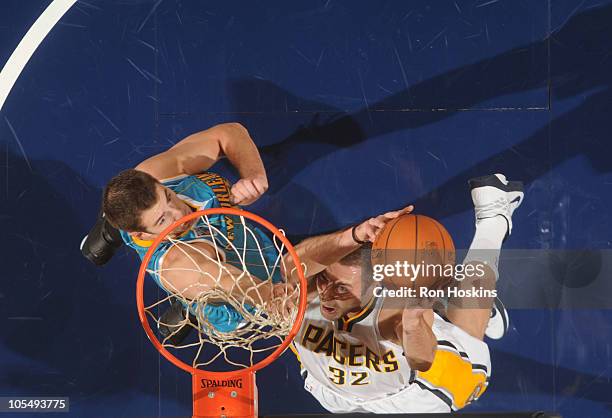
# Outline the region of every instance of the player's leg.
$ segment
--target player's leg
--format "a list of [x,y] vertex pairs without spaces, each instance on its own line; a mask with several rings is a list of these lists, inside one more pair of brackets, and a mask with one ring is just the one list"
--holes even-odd
[[[454,282],[453,285],[462,290],[481,289],[491,290],[495,289],[498,272],[495,264],[496,260],[492,260],[495,252],[501,248],[501,242],[506,231],[505,220],[499,217],[484,220],[477,228],[474,240],[463,263],[465,265],[471,264],[485,272],[482,277],[473,277]],[[450,321],[478,339],[483,339],[492,311],[493,299],[485,297],[456,297],[450,299],[447,311],[447,316]],[[484,235],[488,238],[499,236],[499,225],[503,226],[503,233],[498,245],[496,240],[479,240],[478,237]],[[486,247],[478,246],[483,243]]]
[[[464,265],[472,264],[479,267],[484,273],[483,277],[475,276],[454,282],[459,289],[481,289],[491,290],[495,289],[498,273],[498,264],[502,243],[512,230],[512,215],[515,209],[523,202],[523,186],[521,182],[509,181],[502,174],[497,174],[470,180],[471,195],[475,207],[476,223],[476,231],[467,255],[463,261]],[[446,313],[449,320],[454,324],[476,338],[483,339],[491,316],[493,302],[493,298],[473,297],[475,298],[458,297],[450,300]],[[500,317],[504,313],[499,311]]]

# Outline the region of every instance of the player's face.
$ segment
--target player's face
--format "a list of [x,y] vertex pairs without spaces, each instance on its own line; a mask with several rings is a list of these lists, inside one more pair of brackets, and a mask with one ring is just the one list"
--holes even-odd
[[[146,234],[154,236],[158,235],[166,228],[179,219],[191,212],[191,208],[183,201],[171,190],[161,185],[157,185],[157,202],[150,208],[144,211],[141,216],[141,221],[146,230]],[[185,231],[189,225],[183,225],[175,230],[173,235],[179,234]]]
[[322,316],[329,320],[335,320],[350,312],[359,310],[361,306],[361,268],[358,266],[348,266],[337,263],[335,263],[318,275],[316,280],[317,288],[321,303],[320,308]]

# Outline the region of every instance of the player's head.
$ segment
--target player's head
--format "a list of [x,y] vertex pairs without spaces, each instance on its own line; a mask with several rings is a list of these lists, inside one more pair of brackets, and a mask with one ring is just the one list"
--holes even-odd
[[363,251],[359,250],[350,254],[341,260],[329,266],[317,276],[316,281],[317,289],[320,300],[320,308],[322,316],[329,320],[336,320],[348,313],[360,310],[364,302],[367,302],[367,287],[369,287],[366,270],[369,268],[369,251]]
[[142,239],[150,239],[156,236],[175,221],[188,214],[191,210],[173,191],[165,187],[156,179],[147,173],[133,169],[128,169],[120,173],[111,180],[104,189],[103,200],[103,210],[108,221],[115,227],[131,233]]

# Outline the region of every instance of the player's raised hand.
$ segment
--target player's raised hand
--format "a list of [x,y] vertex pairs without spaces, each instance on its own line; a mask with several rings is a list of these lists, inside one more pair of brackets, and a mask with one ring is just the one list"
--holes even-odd
[[232,186],[231,191],[231,203],[238,205],[249,205],[253,203],[263,195],[268,190],[268,182],[266,176],[259,176],[252,178],[245,178],[241,179]]
[[278,283],[273,285],[272,290],[272,298],[268,306],[269,312],[289,318],[296,309],[298,303],[299,293],[297,289],[294,285],[287,283]]
[[411,205],[410,205],[402,209],[385,213],[367,220],[360,224],[354,228],[354,236],[357,240],[365,242],[374,242],[377,237],[388,222],[400,216],[411,212],[415,208]]

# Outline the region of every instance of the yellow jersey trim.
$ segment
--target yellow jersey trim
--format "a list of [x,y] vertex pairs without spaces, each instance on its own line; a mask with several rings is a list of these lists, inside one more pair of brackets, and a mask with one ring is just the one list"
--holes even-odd
[[376,298],[372,297],[368,303],[360,311],[353,315],[345,315],[337,321],[338,329],[344,331],[350,332],[355,324],[361,321],[367,317],[373,310],[375,305]]

